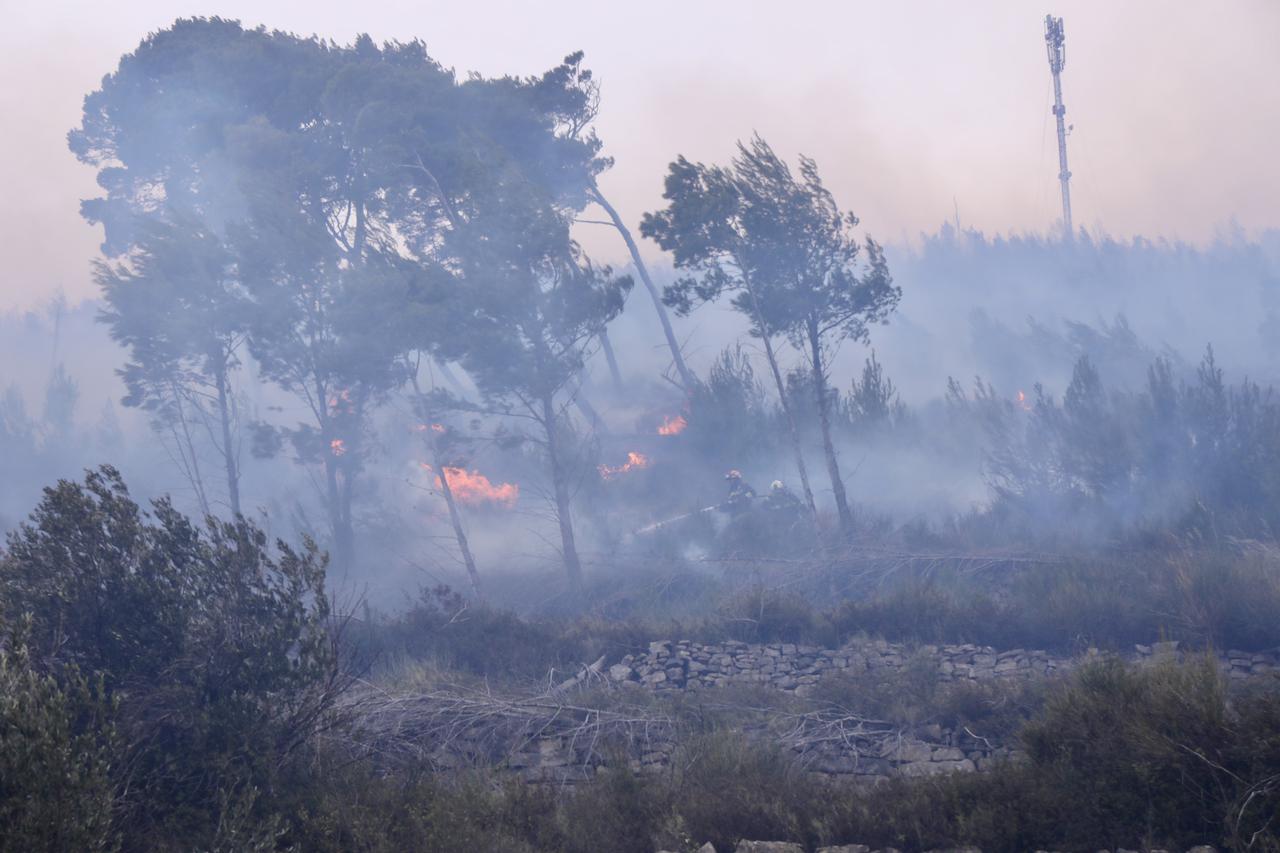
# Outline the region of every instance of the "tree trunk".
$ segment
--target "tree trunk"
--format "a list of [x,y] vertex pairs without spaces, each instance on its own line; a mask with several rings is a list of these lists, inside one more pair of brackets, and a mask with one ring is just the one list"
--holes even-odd
[[854,530],[854,520],[848,501],[831,435],[829,411],[829,398],[823,366],[820,335],[816,323],[810,320],[808,331],[811,353],[812,379],[817,397],[817,403],[825,457],[836,505],[841,532],[847,540],[852,538]]
[[349,570],[355,567],[355,540],[352,510],[354,486],[354,476],[350,469],[354,466],[349,461],[339,465],[340,480],[339,505],[339,515],[340,521],[338,541],[338,548],[342,565]]
[[325,468],[326,476],[326,502],[333,542],[333,548],[331,556],[333,566],[343,571],[351,570],[353,564],[354,554],[354,533],[350,517],[350,491],[340,473],[341,461],[335,457],[332,447],[326,450]]
[[599,337],[602,349],[605,355],[615,390],[620,393],[624,390],[623,383],[619,368],[611,342],[606,328],[602,328]]
[[784,414],[787,419],[789,433],[805,501],[812,515],[816,518],[816,504],[803,456],[798,427],[793,410],[789,402],[785,384],[780,371],[770,338],[766,335],[761,337],[764,343],[767,359],[774,377]]
[[230,402],[227,385],[226,367],[225,362],[219,366],[216,376],[220,424],[222,437],[222,451],[227,479],[229,503],[234,518],[241,517],[241,510],[239,484],[239,473],[232,440]]
[[631,234],[615,208],[610,204],[594,183],[589,191],[590,197],[602,207],[622,237],[638,273],[654,304],[681,383],[686,391],[691,391],[696,381],[685,362],[661,297],[649,274]]
[[432,429],[434,418],[433,414],[427,407],[419,386],[417,376],[413,375],[411,380],[418,402],[420,414],[427,420],[427,438],[432,456],[432,461],[441,483],[441,491],[446,503],[455,536],[473,591],[478,598],[483,598],[477,567],[466,535],[462,525],[461,518],[435,435]]
[[477,598],[483,598],[477,567],[470,548],[468,539],[462,526],[460,515],[449,481],[446,467],[443,463],[436,447],[435,440],[431,438],[434,462],[441,484],[441,490],[446,502],[454,532],[473,591]]
[[315,399],[319,401],[316,417],[323,445],[325,477],[325,500],[333,541],[331,560],[334,566],[344,571],[352,569],[354,554],[354,532],[351,523],[351,493],[349,476],[342,470],[344,466],[343,455],[354,452],[354,448],[341,443],[335,448],[333,430],[329,409],[329,398],[324,385],[317,376],[314,391]]
[[551,394],[542,397],[542,419],[547,437],[547,448],[551,469],[556,512],[562,544],[562,553],[571,591],[576,596],[582,592],[582,573],[570,513],[570,497],[559,446],[558,427]]
[[781,405],[788,423],[788,428],[805,501],[815,521],[817,516],[816,505],[803,456],[798,427],[793,410],[789,402],[785,385],[760,307],[759,300],[744,271],[743,277],[751,300],[756,324],[760,331],[768,363],[775,381]]

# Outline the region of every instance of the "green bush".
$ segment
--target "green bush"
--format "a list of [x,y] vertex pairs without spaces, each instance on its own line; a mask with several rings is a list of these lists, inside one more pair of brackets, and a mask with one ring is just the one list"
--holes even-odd
[[[673,772],[667,781],[670,788],[666,800],[672,813],[667,822],[668,832],[678,828],[678,834],[699,844],[709,841],[718,849],[732,849],[740,839],[810,841],[813,811],[821,807],[821,797],[812,778],[791,757],[778,750],[753,743],[739,732],[726,729],[691,738],[673,756]],[[680,837],[662,839],[678,843]]]
[[110,775],[111,761],[116,742],[110,703],[103,698],[101,684],[94,685],[73,670],[63,672],[61,680],[35,670],[23,637],[17,631],[0,650],[0,852],[31,853],[38,851],[110,851],[118,849],[118,838],[111,819],[118,800]]
[[78,671],[102,685],[112,703],[121,743],[112,760],[112,781],[122,793],[117,804],[125,849],[188,848],[193,844],[249,847],[243,833],[230,840],[224,834],[252,824],[258,834],[269,823],[277,775],[325,720],[343,682],[336,658],[323,582],[325,560],[310,541],[298,552],[279,542],[273,556],[263,533],[248,522],[222,523],[211,519],[202,532],[162,499],[146,514],[131,500],[118,472],[108,467],[89,473],[83,484],[62,481],[48,490],[29,521],[12,534],[0,565],[0,612],[8,621],[29,620],[32,657],[49,676]]

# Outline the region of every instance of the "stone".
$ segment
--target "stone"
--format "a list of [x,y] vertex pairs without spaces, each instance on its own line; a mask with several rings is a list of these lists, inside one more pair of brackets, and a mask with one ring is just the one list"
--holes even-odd
[[620,663],[614,665],[609,668],[608,672],[610,679],[616,682],[622,682],[632,680],[635,675],[634,669],[630,666],[624,663]]
[[829,846],[818,848],[817,853],[871,853],[872,849],[869,846],[860,844],[848,844],[850,845]]
[[716,853],[715,846],[710,842],[708,842],[698,849],[697,853]]
[[911,777],[930,776],[953,772],[976,772],[976,767],[971,760],[964,759],[959,761],[918,761],[902,765],[899,769],[899,773],[905,776]]
[[804,847],[797,843],[774,841],[753,841],[741,840],[735,849],[734,853],[804,853]]
[[858,769],[856,759],[849,755],[823,755],[813,760],[809,765],[809,769],[816,772],[835,775],[845,775],[854,773]]
[[919,741],[903,740],[902,742],[890,741],[886,743],[881,755],[905,764],[919,762],[929,762],[932,758],[932,749],[930,745]]

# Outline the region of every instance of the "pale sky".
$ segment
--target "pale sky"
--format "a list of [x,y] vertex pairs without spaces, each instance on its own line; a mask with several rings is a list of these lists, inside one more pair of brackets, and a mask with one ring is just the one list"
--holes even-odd
[[[0,285],[0,310],[35,307],[62,291],[72,303],[95,294],[88,270],[101,236],[78,216],[78,201],[95,193],[94,175],[66,150],[65,133],[78,123],[82,99],[145,34],[182,17],[210,14],[346,42],[362,31],[379,40],[422,38],[435,58],[460,72],[536,74],[581,48],[604,89],[598,129],[617,164],[601,185],[630,222],[659,206],[665,165],[678,154],[716,163],[729,158],[734,141],[758,131],[788,158],[800,152],[813,156],[842,206],[854,209],[870,232],[886,243],[909,240],[958,214],[962,224],[994,232],[1046,230],[1059,215],[1056,152],[1042,23],[1046,11],[1065,18],[1068,57],[1064,80],[1076,224],[1122,236],[1140,234],[1204,242],[1234,222],[1251,232],[1280,227],[1280,94],[1280,1],[1181,3],[1102,0],[919,2],[754,2],[750,0],[650,0],[638,3],[390,0],[324,4],[299,0],[121,0],[115,3],[1,0],[6,24],[0,31],[0,184],[5,192],[0,225],[10,248]],[[587,230],[583,241],[598,260],[619,263],[626,257],[615,238]]]

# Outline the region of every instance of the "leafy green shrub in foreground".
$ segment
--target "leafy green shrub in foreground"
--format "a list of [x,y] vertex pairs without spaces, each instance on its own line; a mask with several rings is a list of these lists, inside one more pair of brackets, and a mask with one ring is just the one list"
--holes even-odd
[[248,522],[210,522],[201,530],[162,499],[147,514],[133,502],[116,470],[106,467],[89,473],[84,484],[62,481],[49,489],[29,521],[11,535],[0,565],[0,615],[11,624],[25,619],[30,626],[30,657],[41,676],[60,679],[61,690],[77,691],[76,670],[102,687],[113,704],[120,742],[111,759],[111,781],[118,793],[114,811],[127,849],[249,848],[271,843],[270,804],[281,770],[321,724],[342,685],[331,633],[323,582],[324,559],[310,541],[298,552],[279,542],[273,554],[263,532]]
[[111,705],[102,699],[101,690],[71,670],[60,680],[35,670],[22,635],[15,630],[0,650],[0,851],[112,851],[118,846],[112,821],[115,793],[109,773],[116,732],[110,720]]

